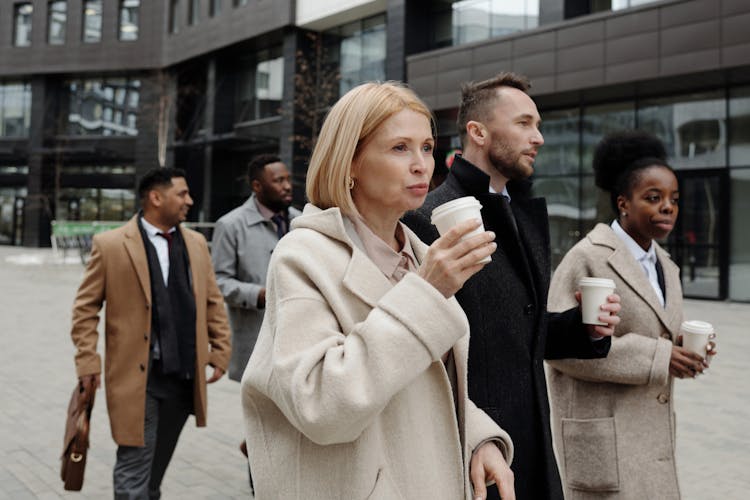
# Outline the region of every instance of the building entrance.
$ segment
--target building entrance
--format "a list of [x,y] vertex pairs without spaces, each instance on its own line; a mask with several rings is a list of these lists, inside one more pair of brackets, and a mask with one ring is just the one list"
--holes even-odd
[[676,228],[670,236],[666,246],[681,270],[684,297],[722,300],[727,298],[728,283],[729,211],[729,177],[726,169],[706,169],[702,170],[677,171],[680,190],[680,210]]

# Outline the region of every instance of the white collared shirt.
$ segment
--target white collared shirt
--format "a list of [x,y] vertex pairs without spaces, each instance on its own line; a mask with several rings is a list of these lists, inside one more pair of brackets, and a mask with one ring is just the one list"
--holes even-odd
[[623,242],[628,250],[641,265],[651,285],[654,290],[661,305],[664,307],[665,303],[663,292],[659,284],[656,268],[657,257],[655,251],[655,245],[653,240],[648,251],[644,251],[632,237],[626,233],[617,220],[614,220],[611,225],[614,232]]
[[[167,285],[169,273],[169,249],[167,240],[163,237],[157,234],[162,232],[162,231],[148,222],[144,217],[140,218],[143,227],[156,251],[157,256],[162,273],[162,275],[165,286]],[[173,227],[167,232],[171,234],[176,231],[176,227]]]
[[[505,186],[500,194],[505,197],[510,203],[511,199],[511,198],[507,189],[507,186]],[[497,192],[490,184],[489,188],[489,192],[493,194],[497,194]]]

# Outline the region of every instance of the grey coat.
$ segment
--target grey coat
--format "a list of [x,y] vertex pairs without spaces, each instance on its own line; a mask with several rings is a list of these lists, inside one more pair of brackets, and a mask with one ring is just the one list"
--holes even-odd
[[661,247],[656,246],[657,257],[664,270],[666,307],[662,307],[641,266],[608,225],[599,224],[566,255],[553,277],[549,298],[550,310],[562,311],[573,305],[572,297],[580,277],[589,276],[613,279],[622,301],[621,323],[617,326],[608,358],[593,360],[548,360],[548,380],[554,441],[567,499],[676,499],[680,497],[675,464],[675,426],[672,393],[674,380],[668,373],[673,340],[677,335],[682,318],[682,294],[678,268]]
[[[277,234],[273,223],[265,219],[257,208],[255,195],[252,195],[244,204],[221,217],[216,223],[212,241],[212,258],[218,285],[227,305],[230,324],[232,332],[232,353],[229,368],[229,379],[240,381],[245,367],[254,347],[265,311],[257,308],[258,293],[265,286],[269,260],[278,240]],[[290,220],[301,213],[296,209],[290,206],[289,213]]]

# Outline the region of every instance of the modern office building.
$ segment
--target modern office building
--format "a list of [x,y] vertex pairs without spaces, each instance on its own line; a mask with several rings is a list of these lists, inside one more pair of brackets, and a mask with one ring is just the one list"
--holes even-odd
[[745,0],[315,0],[11,0],[0,3],[0,244],[47,245],[51,219],[109,220],[126,219],[136,207],[134,191],[137,176],[155,164],[185,167],[196,203],[189,218],[212,222],[249,195],[243,179],[247,159],[260,152],[278,152],[293,168],[297,204],[302,204],[307,156],[327,108],[341,93],[364,80],[406,79],[434,110],[438,121],[437,177],[445,173],[444,158],[459,145],[454,122],[459,84],[511,70],[529,75],[543,119],[544,146],[538,158],[535,190],[548,198],[554,263],[596,222],[610,219],[607,202],[594,186],[589,162],[596,142],[608,131],[636,127],[652,131],[665,141],[681,181],[682,203],[680,222],[667,245],[683,269],[683,283],[687,296],[750,301],[750,239],[741,219],[750,205],[750,20],[750,3]]

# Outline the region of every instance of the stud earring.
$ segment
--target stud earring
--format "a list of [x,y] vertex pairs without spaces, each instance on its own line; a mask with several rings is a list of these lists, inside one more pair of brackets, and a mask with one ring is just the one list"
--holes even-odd
[[622,212],[622,214],[620,214],[624,217],[627,217],[628,215],[628,213],[626,212]]
[[349,190],[351,190],[353,189],[355,185],[355,181],[354,178],[350,177],[347,177],[347,185]]

